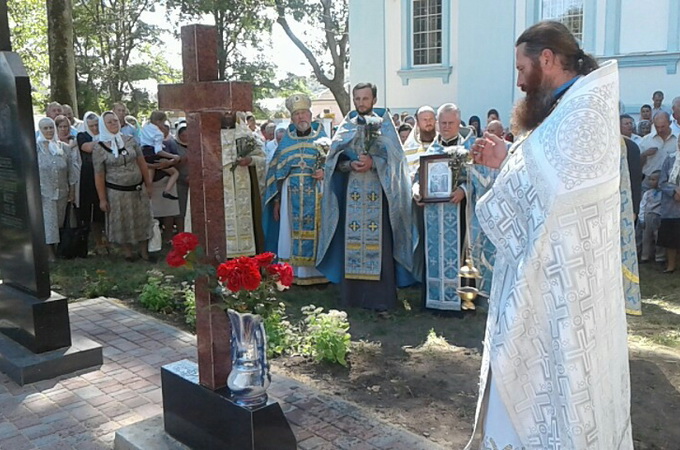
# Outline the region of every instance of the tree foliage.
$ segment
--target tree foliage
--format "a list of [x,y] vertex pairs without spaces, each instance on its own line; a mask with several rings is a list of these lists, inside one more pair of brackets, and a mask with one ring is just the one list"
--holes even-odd
[[[312,67],[315,76],[321,84],[329,88],[333,94],[343,114],[347,114],[351,106],[349,94],[345,88],[345,77],[347,72],[349,60],[349,44],[348,23],[349,17],[348,0],[275,0],[277,15],[277,22],[283,29],[291,40],[305,56]],[[320,28],[324,30],[323,38],[317,41],[306,39],[295,34],[289,24],[289,18],[314,28]]]
[[47,38],[47,21],[46,8],[44,0],[8,0],[8,6],[13,50],[21,55],[31,81],[33,89],[33,100],[36,105],[44,106],[48,98],[49,90],[47,83],[49,72],[49,60]]
[[[273,23],[268,11],[272,4],[272,0],[167,0],[167,8],[180,11],[184,21],[188,18],[199,19],[207,14],[213,18],[217,31],[218,55],[218,71],[220,79],[225,80],[238,77],[239,73],[249,62],[243,52],[246,46],[256,51],[262,51],[263,36],[270,30]],[[265,61],[255,61],[252,68],[272,69],[271,65],[266,65]]]
[[[162,48],[160,38],[162,30],[141,20],[141,14],[164,5],[164,0],[73,0],[74,41],[78,99],[78,107],[80,111],[108,109],[114,101],[126,100],[133,114],[149,111],[154,106],[148,93],[139,87],[139,81],[154,79],[161,83],[181,81],[181,72],[171,69],[162,53],[157,49]],[[21,56],[27,68],[34,90],[33,96],[34,104],[42,110],[49,97],[49,69],[46,0],[8,0],[13,47]]]

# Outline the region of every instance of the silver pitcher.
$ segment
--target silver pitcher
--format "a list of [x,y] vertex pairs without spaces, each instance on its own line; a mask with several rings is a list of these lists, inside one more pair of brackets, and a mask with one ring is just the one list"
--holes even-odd
[[228,308],[227,312],[231,325],[231,347],[232,369],[228,377],[227,384],[231,392],[233,401],[238,405],[253,408],[265,405],[268,398],[266,391],[271,382],[271,377],[266,353],[267,343],[263,320],[261,316],[248,313],[239,313]]

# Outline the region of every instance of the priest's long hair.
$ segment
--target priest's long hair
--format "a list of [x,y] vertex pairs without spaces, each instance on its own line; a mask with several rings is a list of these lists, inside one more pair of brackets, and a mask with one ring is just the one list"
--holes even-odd
[[524,31],[517,40],[515,46],[525,43],[524,53],[532,59],[537,60],[541,52],[545,49],[549,49],[559,58],[562,63],[564,70],[576,72],[579,75],[586,75],[600,67],[592,55],[585,53],[580,47],[578,42],[575,37],[564,24],[556,21],[542,21],[535,24]]

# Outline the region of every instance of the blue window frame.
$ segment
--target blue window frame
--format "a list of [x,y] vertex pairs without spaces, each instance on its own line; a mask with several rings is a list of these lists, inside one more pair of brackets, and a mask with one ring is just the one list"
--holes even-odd
[[402,0],[402,64],[398,74],[402,79],[402,84],[407,85],[410,79],[421,78],[441,78],[446,85],[449,81],[452,70],[450,62],[450,1],[444,0]]

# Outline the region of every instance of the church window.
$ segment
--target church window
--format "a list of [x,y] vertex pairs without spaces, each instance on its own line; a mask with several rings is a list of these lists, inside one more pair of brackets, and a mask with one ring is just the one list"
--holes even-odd
[[442,0],[413,0],[413,65],[417,66],[442,64]]
[[584,13],[583,15],[584,4],[584,0],[542,0],[541,18],[544,20],[556,20],[562,23],[573,33],[577,40],[583,42],[583,35]]

